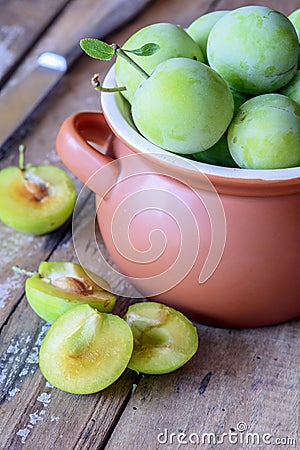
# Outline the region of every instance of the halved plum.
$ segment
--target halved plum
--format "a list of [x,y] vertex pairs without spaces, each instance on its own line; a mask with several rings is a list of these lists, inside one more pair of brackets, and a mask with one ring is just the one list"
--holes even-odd
[[133,346],[133,338],[131,330],[127,323],[120,317],[113,314],[102,313],[85,304],[74,307],[66,312],[52,324],[41,345],[39,355],[39,364],[41,372],[52,385],[66,392],[78,394],[88,394],[95,393],[106,388],[119,378],[126,368],[131,357]]
[[76,263],[68,262],[41,262],[39,266],[38,272],[26,280],[25,289],[27,300],[34,311],[42,318],[46,321],[52,323],[64,312],[78,304],[88,304],[92,307],[102,312],[111,312],[116,302],[116,296],[109,291],[109,285],[104,279]]
[[190,320],[177,310],[159,303],[153,302],[142,302],[131,305],[124,317],[132,331],[134,339],[134,349],[128,367],[133,370],[147,374],[162,374],[171,372],[177,369],[189,361],[196,352],[198,347],[198,336],[197,329]]
[[72,180],[68,174],[63,170],[57,167],[50,165],[33,165],[29,164],[24,167],[24,146],[20,146],[20,160],[19,167],[15,166],[6,167],[0,171],[0,219],[8,226],[18,231],[28,234],[39,235],[48,233],[60,227],[71,215],[75,206],[76,196],[76,191]]

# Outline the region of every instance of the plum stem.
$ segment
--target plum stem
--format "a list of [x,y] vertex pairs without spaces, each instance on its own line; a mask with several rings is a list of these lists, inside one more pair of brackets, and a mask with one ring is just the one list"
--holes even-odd
[[[150,56],[157,52],[161,47],[155,43],[148,43],[137,49],[123,49],[118,45],[114,43],[113,44],[109,44],[94,38],[80,39],[80,46],[87,54],[93,58],[103,60],[110,60],[115,55],[122,57],[129,64],[136,70],[138,71],[143,78],[148,79],[149,75],[146,71],[129,56],[128,53],[134,54],[138,56]],[[95,73],[91,81],[94,88],[97,90],[105,92],[117,92],[127,90],[125,86],[108,88],[102,86],[99,80],[99,74]]]
[[24,274],[30,277],[36,274],[36,272],[34,272],[26,271],[26,270],[21,268],[18,266],[14,266],[13,265],[12,270],[17,273]]
[[118,55],[123,58],[133,67],[146,79],[150,78],[149,77],[149,74],[140,66],[121,48],[116,44],[111,44],[111,45],[113,48],[116,55]]
[[[123,58],[136,70],[144,77],[142,78],[148,79],[149,77],[148,73],[144,71],[144,69],[135,62],[131,57],[127,55],[125,50],[121,49],[117,44],[110,44],[114,51],[114,54],[118,55]],[[126,90],[125,86],[107,88],[102,86],[99,80],[99,74],[97,73],[93,75],[91,82],[95,89],[104,92],[118,92]]]
[[103,87],[100,82],[99,79],[99,73],[95,73],[97,74],[94,74],[91,80],[92,84],[96,90],[98,90],[102,92],[118,92],[126,90],[126,87],[124,86],[108,88],[109,87]]
[[21,144],[19,147],[19,167],[22,172],[26,171],[25,170],[25,150],[26,148],[24,144]]

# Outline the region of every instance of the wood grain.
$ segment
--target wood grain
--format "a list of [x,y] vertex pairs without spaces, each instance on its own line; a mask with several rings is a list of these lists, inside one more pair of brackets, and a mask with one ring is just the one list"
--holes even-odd
[[[258,433],[261,440],[264,433],[270,433],[274,438],[286,437],[297,438],[299,426],[299,363],[300,351],[296,343],[300,336],[299,323],[293,322],[284,326],[250,330],[226,330],[198,325],[200,343],[198,352],[192,361],[178,371],[168,375],[159,377],[147,376],[140,381],[107,445],[106,450],[131,448],[138,450],[142,448],[154,449],[195,448],[194,444],[190,443],[180,446],[180,433],[184,433],[187,442],[197,434],[201,442],[205,433],[212,433],[216,440],[221,439],[222,433],[229,433],[232,428],[236,431],[238,422],[245,422],[248,433]],[[210,449],[216,448],[212,440],[209,446],[208,437],[201,448]],[[231,445],[229,439],[225,437],[223,447],[227,449],[236,447]],[[243,450],[249,449],[249,444],[241,442],[236,448]]]
[[[36,237],[25,236],[0,224],[1,245],[0,250],[0,381],[1,391],[0,414],[0,449],[11,450],[53,449],[57,450],[136,449],[154,450],[159,449],[200,448],[194,444],[180,444],[178,440],[211,432],[216,438],[237,428],[238,422],[245,422],[248,431],[262,435],[267,432],[274,438],[288,437],[297,439],[297,445],[286,445],[276,448],[296,448],[299,443],[299,396],[300,322],[296,321],[268,328],[235,330],[207,327],[197,324],[200,341],[199,351],[189,363],[174,373],[162,376],[139,376],[128,369],[117,382],[101,393],[87,396],[78,396],[65,393],[50,386],[42,376],[38,368],[37,358],[39,346],[48,326],[33,313],[24,296],[24,276],[14,276],[10,266],[17,264],[29,270],[35,270],[41,260],[50,259],[54,261],[77,261],[70,223],[51,235]],[[90,76],[97,71],[103,78],[110,64],[93,60],[83,55],[26,125],[23,136],[18,136],[0,162],[1,168],[17,163],[17,147],[22,141],[28,149],[27,159],[32,162],[53,164],[63,167],[55,151],[55,138],[60,125],[67,116],[78,111],[99,111],[99,95],[90,87]],[[140,16],[107,38],[108,42],[122,43],[138,28],[157,21],[169,21],[185,26],[203,13],[217,9],[228,9],[248,3],[240,0],[154,0]],[[122,296],[122,292],[134,296],[135,291],[105,266],[100,255],[109,258],[99,235],[95,236],[89,231],[94,215],[94,194],[84,194],[77,218],[76,233],[82,233],[82,246],[80,250],[80,261],[92,268],[98,268],[120,295],[115,312],[122,315],[132,299]],[[252,4],[266,4],[287,13],[300,6],[300,0],[285,2],[272,0],[261,2],[253,0]],[[225,440],[224,446],[205,442],[201,449],[223,448],[228,449],[270,448],[275,446],[232,444]],[[73,178],[79,195],[82,184]],[[158,442],[159,432],[161,441],[167,436],[167,443]]]
[[276,0],[268,0],[264,1],[256,0],[251,0],[251,2],[246,2],[242,0],[231,1],[223,0],[217,0],[217,9],[231,9],[240,7],[248,4],[255,5],[262,5],[267,6],[288,15],[293,11],[300,8],[300,4],[299,0],[290,0],[286,1]]
[[23,0],[21,4],[18,0],[0,0],[0,7],[1,12],[0,17],[0,47],[1,51],[0,70],[0,89],[17,65],[25,58],[26,54],[45,31],[45,30],[59,14],[70,0],[53,0],[47,3],[47,12],[45,15],[45,8],[41,8],[41,3],[37,0]]

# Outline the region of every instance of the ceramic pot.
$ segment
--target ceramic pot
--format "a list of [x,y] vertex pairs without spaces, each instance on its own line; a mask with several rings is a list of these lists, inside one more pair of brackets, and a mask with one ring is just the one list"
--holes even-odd
[[[114,262],[142,294],[154,300],[166,303],[180,310],[196,321],[217,326],[250,327],[280,323],[300,316],[300,232],[300,168],[268,170],[251,170],[221,167],[193,161],[160,149],[143,138],[137,131],[131,121],[129,106],[120,93],[101,95],[103,113],[80,112],[66,119],[57,135],[57,151],[66,166],[96,193],[98,222],[106,246]],[[105,85],[114,85],[113,67],[106,77]],[[92,142],[103,148],[97,151]]]

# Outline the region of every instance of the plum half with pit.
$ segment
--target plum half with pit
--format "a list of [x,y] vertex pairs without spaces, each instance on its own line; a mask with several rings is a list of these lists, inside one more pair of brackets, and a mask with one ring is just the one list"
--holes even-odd
[[74,307],[66,312],[55,321],[48,331],[41,345],[39,353],[39,363],[40,369],[46,379],[54,386],[66,392],[78,394],[90,394],[103,390],[117,380],[127,367],[133,348],[133,337],[130,327],[122,318],[113,314],[99,312],[87,304],[83,304]]
[[18,231],[28,234],[39,235],[48,233],[55,230],[65,223],[71,215],[73,211],[76,199],[76,191],[72,180],[68,174],[63,170],[57,167],[50,165],[30,165],[24,166],[24,148],[20,145],[20,162],[19,167],[15,166],[6,167],[0,171],[0,219],[8,226]]
[[171,372],[182,366],[189,361],[196,352],[198,348],[198,336],[197,329],[189,319],[180,312],[168,306],[155,302],[141,302],[130,306],[124,318],[132,330],[134,341],[133,353],[129,362],[128,367],[137,372],[148,374],[162,374]]
[[109,291],[109,284],[101,277],[76,263],[68,262],[47,262],[45,261],[40,263],[38,273],[33,273],[31,277],[26,280],[25,289],[26,295],[28,302],[32,308],[41,318],[50,323],[52,323],[66,311],[79,304],[88,304],[92,307],[102,312],[111,312],[116,302],[116,296]]

